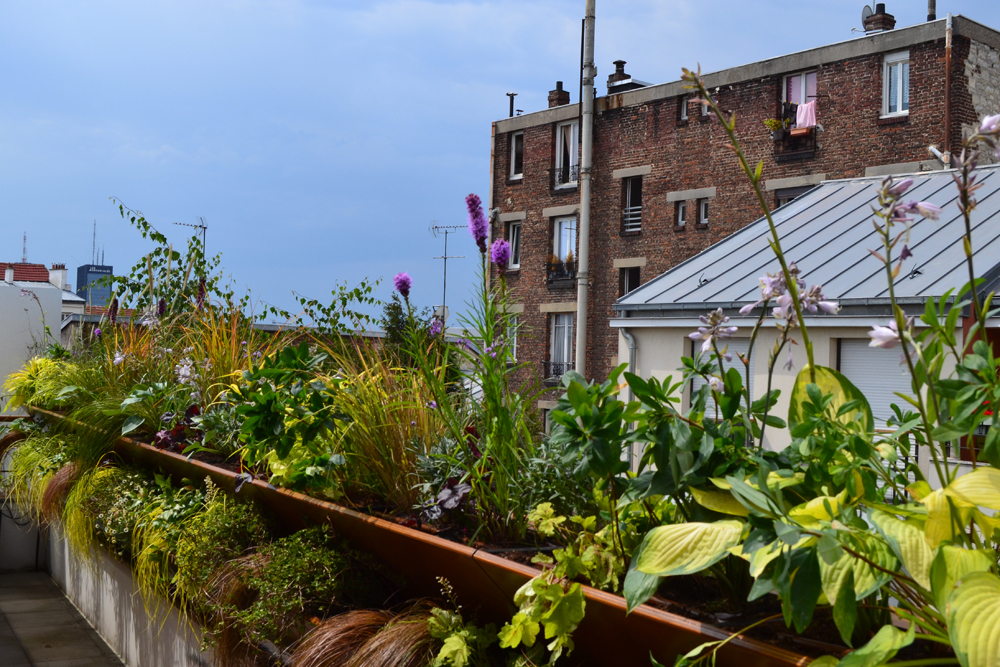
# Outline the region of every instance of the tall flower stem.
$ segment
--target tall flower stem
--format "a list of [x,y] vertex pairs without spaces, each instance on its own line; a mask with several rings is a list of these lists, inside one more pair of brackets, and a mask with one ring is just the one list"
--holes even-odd
[[807,356],[809,366],[810,380],[815,384],[815,367],[812,344],[802,314],[797,282],[791,273],[780,243],[780,239],[764,194],[760,186],[760,177],[764,161],[759,162],[756,170],[751,168],[735,134],[735,113],[725,120],[719,107],[706,88],[700,74],[685,69],[683,78],[692,84],[698,91],[703,102],[708,104],[724,129],[730,141],[727,147],[731,149],[737,157],[741,167],[749,179],[768,224],[771,235],[769,242],[779,261],[787,284],[787,288],[792,300]]

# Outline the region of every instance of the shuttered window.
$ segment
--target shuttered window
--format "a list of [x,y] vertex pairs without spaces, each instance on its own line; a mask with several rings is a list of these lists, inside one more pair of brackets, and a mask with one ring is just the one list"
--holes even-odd
[[908,369],[905,364],[900,364],[901,356],[899,348],[891,349],[871,348],[868,339],[840,339],[839,371],[844,375],[863,392],[871,405],[877,428],[883,428],[887,419],[894,415],[890,405],[897,404],[904,412],[912,408],[906,403],[893,392],[912,393]]

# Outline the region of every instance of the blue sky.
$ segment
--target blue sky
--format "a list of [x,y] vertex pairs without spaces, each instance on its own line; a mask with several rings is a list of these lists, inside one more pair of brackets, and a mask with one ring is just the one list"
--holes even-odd
[[[487,198],[491,121],[507,116],[507,91],[518,91],[517,107],[529,112],[543,108],[556,80],[563,80],[576,103],[582,0],[489,2],[261,0],[152,2],[7,0],[0,15],[0,261],[20,259],[22,232],[28,231],[28,261],[67,263],[74,283],[76,266],[90,261],[93,220],[108,261],[121,271],[150,249],[120,218],[108,197],[119,197],[179,243],[187,230],[170,224],[207,218],[209,252],[222,252],[227,274],[263,301],[292,308],[292,290],[314,298],[328,294],[334,282],[385,277],[379,295],[388,297],[393,274],[404,269],[414,277],[413,299],[422,306],[440,303],[442,244],[427,232],[430,224],[465,224],[464,196],[473,191]],[[852,38],[851,27],[860,27],[861,1],[770,2],[598,0],[596,46],[599,94],[615,59],[628,60],[628,73],[654,83],[676,80],[683,65],[710,71]],[[454,313],[474,279],[475,246],[463,231],[449,251],[469,258],[449,263],[449,302]],[[1000,29],[1000,2],[940,1],[939,17],[950,11]],[[887,2],[900,27],[924,21],[925,1]]]

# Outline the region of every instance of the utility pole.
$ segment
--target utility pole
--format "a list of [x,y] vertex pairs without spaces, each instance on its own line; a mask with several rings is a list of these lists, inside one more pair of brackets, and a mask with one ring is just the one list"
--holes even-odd
[[452,259],[465,258],[465,256],[449,256],[447,248],[448,246],[448,235],[451,233],[456,233],[452,230],[462,229],[466,225],[456,225],[444,226],[432,224],[430,228],[431,233],[437,238],[440,233],[444,233],[444,252],[442,256],[434,257],[433,259],[443,259],[443,294],[440,318],[445,326],[448,314],[446,302],[447,284],[447,263],[448,259]]
[[580,185],[580,225],[577,279],[577,317],[575,370],[586,378],[586,369],[589,251],[591,186],[594,84],[596,69],[594,65],[595,0],[586,0],[586,10],[584,22],[584,55],[582,97],[581,101],[581,161],[579,173]]

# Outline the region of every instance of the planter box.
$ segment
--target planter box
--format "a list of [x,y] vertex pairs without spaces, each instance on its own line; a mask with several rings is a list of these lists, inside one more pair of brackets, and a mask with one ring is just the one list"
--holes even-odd
[[[493,554],[330,503],[256,480],[244,484],[239,495],[256,499],[277,514],[290,530],[317,523],[329,523],[338,533],[406,577],[411,586],[407,593],[417,596],[439,596],[437,576],[448,577],[466,610],[477,611],[483,619],[503,624],[514,614],[513,596],[517,589],[540,572],[537,568],[512,562]],[[626,603],[622,597],[584,586],[587,601],[585,618],[573,636],[577,647],[567,664],[649,666],[650,652],[663,664],[673,664],[674,658],[705,642],[728,638],[729,632],[643,604],[626,617]],[[124,460],[143,467],[162,470],[175,478],[203,479],[207,477],[227,492],[235,492],[236,473],[122,437],[115,445],[115,452]],[[812,659],[756,640],[740,637],[728,643],[718,654],[718,664],[746,667],[806,666]],[[59,413],[36,410],[52,418],[63,419]]]

